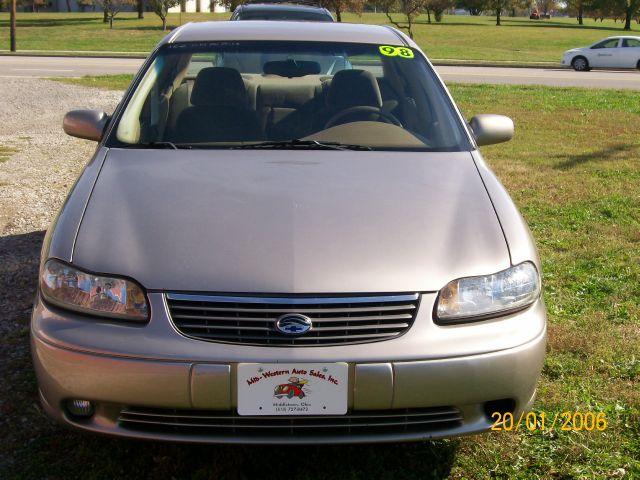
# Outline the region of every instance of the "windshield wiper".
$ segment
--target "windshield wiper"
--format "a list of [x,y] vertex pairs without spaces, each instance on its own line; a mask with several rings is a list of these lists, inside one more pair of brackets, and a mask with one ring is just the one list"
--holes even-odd
[[293,140],[277,141],[269,141],[254,143],[231,147],[231,149],[314,149],[337,150],[372,150],[372,148],[364,145],[346,144],[335,142],[322,142],[314,140],[309,140],[291,139]]
[[153,142],[133,144],[127,146],[127,148],[138,148],[145,149],[143,148],[154,149],[171,149],[175,150],[182,149],[190,149],[193,147],[188,144],[178,144],[168,141],[160,141],[158,142]]

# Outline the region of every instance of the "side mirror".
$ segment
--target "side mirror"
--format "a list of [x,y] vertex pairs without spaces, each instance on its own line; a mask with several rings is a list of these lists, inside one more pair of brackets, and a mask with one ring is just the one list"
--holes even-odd
[[109,120],[109,116],[104,111],[94,110],[72,110],[65,115],[63,121],[63,129],[68,135],[84,139],[96,141],[100,141],[103,135],[104,130]]
[[510,118],[502,115],[488,114],[481,114],[473,117],[469,122],[475,136],[477,145],[480,146],[494,144],[504,142],[511,140],[514,134],[514,123]]

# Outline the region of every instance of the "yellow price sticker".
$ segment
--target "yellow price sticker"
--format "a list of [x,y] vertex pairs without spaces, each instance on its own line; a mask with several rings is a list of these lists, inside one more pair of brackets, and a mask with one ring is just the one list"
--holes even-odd
[[414,58],[414,53],[411,48],[405,47],[383,46],[379,46],[379,51],[383,56],[393,57],[398,56],[402,58]]

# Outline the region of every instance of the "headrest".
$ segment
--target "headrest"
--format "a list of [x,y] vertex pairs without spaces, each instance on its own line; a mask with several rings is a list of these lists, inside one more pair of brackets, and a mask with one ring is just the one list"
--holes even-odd
[[264,64],[263,69],[264,74],[269,75],[275,75],[292,78],[293,77],[299,77],[307,75],[316,75],[320,73],[321,69],[320,64],[314,61],[306,61],[289,59],[282,61],[269,61]]
[[257,93],[257,99],[259,107],[286,108],[298,109],[314,99],[316,92],[316,85],[295,85],[287,86],[286,90],[279,84],[276,85],[264,84],[258,86]]
[[244,82],[239,72],[234,69],[222,67],[208,67],[200,70],[196,78],[191,95],[191,104],[195,106],[223,106],[246,107],[247,103],[247,94]]
[[378,83],[375,77],[371,72],[363,70],[351,69],[353,70],[342,70],[336,73],[333,78],[329,89],[327,101],[330,107],[344,109],[356,106],[372,106],[382,108],[382,98]]

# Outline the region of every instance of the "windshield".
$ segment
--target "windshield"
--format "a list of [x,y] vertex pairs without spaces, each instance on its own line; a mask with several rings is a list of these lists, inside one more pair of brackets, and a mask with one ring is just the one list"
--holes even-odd
[[300,10],[287,9],[267,9],[261,10],[259,9],[243,10],[235,17],[239,20],[260,20],[303,21],[325,21],[330,22],[334,20],[325,13],[321,11],[319,12]]
[[107,146],[144,148],[162,144],[177,148],[236,148],[262,144],[261,148],[282,148],[282,144],[290,144],[296,148],[333,144],[381,150],[461,151],[470,149],[466,135],[453,107],[432,70],[421,55],[409,48],[380,45],[306,42],[260,42],[169,43],[160,49],[129,98]]

